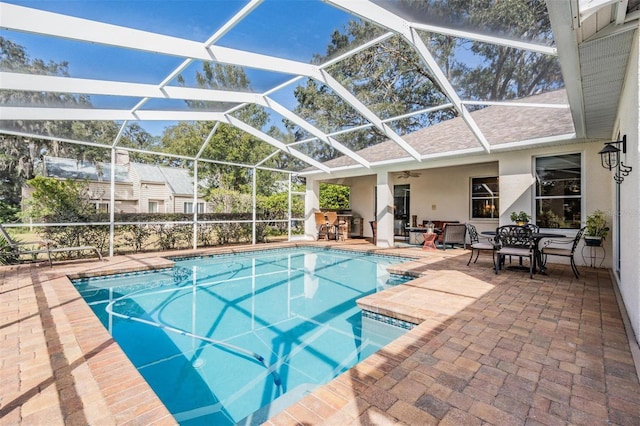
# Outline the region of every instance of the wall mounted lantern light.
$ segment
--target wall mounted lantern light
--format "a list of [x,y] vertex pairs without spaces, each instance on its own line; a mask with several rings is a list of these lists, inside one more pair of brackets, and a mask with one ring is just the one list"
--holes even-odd
[[[632,166],[625,166],[620,157],[620,153],[626,154],[626,135],[619,141],[609,142],[605,143],[605,146],[599,153],[601,157],[601,163],[604,168],[610,170],[615,170],[614,179],[619,185],[624,179],[624,177],[628,176],[632,170]],[[617,147],[621,144],[621,149]]]

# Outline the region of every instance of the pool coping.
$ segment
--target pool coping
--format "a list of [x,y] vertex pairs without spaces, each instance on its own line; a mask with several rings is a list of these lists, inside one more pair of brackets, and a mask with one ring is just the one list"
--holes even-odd
[[[237,246],[192,250],[169,251],[161,253],[146,253],[106,258],[102,261],[58,262],[50,269],[43,264],[20,265],[15,268],[35,268],[38,279],[33,284],[45,293],[46,301],[56,322],[43,330],[45,335],[55,333],[55,329],[70,330],[74,337],[73,341],[64,344],[59,354],[49,354],[54,357],[61,355],[69,361],[60,368],[67,369],[82,361],[88,369],[82,379],[82,392],[77,395],[77,400],[74,404],[85,409],[73,412],[76,408],[64,409],[64,401],[60,402],[63,414],[70,417],[59,419],[61,423],[68,423],[82,410],[87,424],[117,424],[173,425],[177,422],[78,292],[71,280],[125,273],[148,271],[172,267],[175,263],[174,258],[207,256],[308,247],[325,250],[337,249],[346,251],[385,255],[382,250],[374,247],[363,241],[355,244],[300,242],[271,243],[264,245]],[[22,403],[21,398],[9,394],[1,399],[3,411],[14,414],[13,408]],[[59,374],[54,367],[48,374],[55,376]],[[22,413],[23,420],[31,418]],[[56,424],[55,418],[46,418]],[[29,272],[32,281],[35,274]]]
[[[50,268],[39,265],[25,265],[0,271],[0,277],[9,276],[12,281],[8,287],[3,283],[4,296],[28,292],[32,288],[43,294],[44,303],[38,303],[37,310],[46,311],[53,320],[42,321],[49,357],[44,359],[47,369],[36,378],[31,369],[14,375],[22,382],[15,384],[11,374],[3,377],[3,389],[18,389],[0,396],[0,416],[10,424],[57,423],[76,424],[173,424],[177,423],[79,295],[67,275],[79,277],[166,267],[171,252],[114,257],[101,262],[59,263]],[[432,384],[428,395],[441,401],[447,400],[438,384],[414,382],[423,374],[415,372],[404,378],[397,376],[401,370],[417,368],[426,371],[435,367],[424,363],[435,350],[449,352],[443,339],[465,323],[481,308],[493,315],[491,298],[457,314],[411,305],[428,294],[453,295],[458,304],[479,295],[474,283],[453,292],[447,284],[457,269],[484,282],[510,289],[518,279],[525,290],[573,276],[565,265],[553,265],[549,275],[532,281],[517,274],[486,274],[481,266],[464,268],[469,251],[449,250],[428,253],[418,260],[409,262],[394,272],[419,277],[412,281],[376,294],[379,298],[359,301],[380,312],[409,315],[415,320],[425,318],[420,324],[357,365],[267,421],[270,425],[293,424],[352,424],[376,418],[384,422],[437,422],[436,418],[414,406],[417,389]],[[281,247],[320,247],[412,257],[416,249],[384,249],[351,241],[346,243],[326,243],[296,242],[191,251],[198,255],[251,251]],[[476,401],[473,406],[450,411],[445,421],[451,418],[490,421],[499,413],[505,414],[493,405],[484,406]],[[603,316],[612,314],[607,294],[612,281],[610,270],[584,269],[587,283],[603,288],[608,311],[601,307]],[[31,318],[20,312],[12,316],[16,306],[29,306],[20,296],[20,303],[7,303],[3,298],[3,319],[11,324],[19,322],[21,330]],[[66,391],[55,388],[69,373],[79,392],[76,399],[59,399]],[[3,353],[12,353],[10,345],[23,346],[19,333],[9,331]],[[617,397],[621,391],[629,398],[639,393],[636,378],[635,391],[614,388]],[[57,333],[63,341],[53,348],[47,336]],[[30,367],[34,360],[18,358],[16,364]],[[3,375],[7,366],[15,357],[3,357]],[[83,412],[85,422],[74,422],[77,412]],[[624,406],[605,406],[618,413]],[[476,362],[467,359],[466,369]],[[47,380],[55,376],[55,387]],[[437,263],[453,259],[453,264]],[[59,363],[60,355],[69,362]],[[17,279],[10,275],[15,268]],[[630,368],[626,360],[621,366]],[[614,314],[622,309],[615,306]],[[42,356],[36,351],[36,360]],[[460,357],[455,364],[467,358]],[[407,389],[405,383],[414,383]],[[185,251],[174,252],[184,255]]]

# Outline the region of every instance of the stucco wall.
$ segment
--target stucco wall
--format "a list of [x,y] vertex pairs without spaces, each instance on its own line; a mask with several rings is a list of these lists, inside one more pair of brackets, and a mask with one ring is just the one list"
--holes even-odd
[[363,236],[368,238],[372,237],[372,231],[369,222],[375,220],[374,203],[374,194],[376,183],[376,175],[369,175],[351,179],[346,179],[345,183],[351,187],[350,196],[351,209],[353,214],[361,216],[363,219]]
[[[496,162],[486,163],[421,170],[420,176],[406,179],[395,178],[392,183],[396,185],[409,184],[411,190],[410,215],[417,215],[418,225],[425,220],[443,220],[458,221],[462,223],[469,221],[470,215],[470,177],[477,177],[498,176],[498,166]],[[473,221],[478,225],[480,231],[494,229],[498,221],[492,220]]]
[[639,140],[640,128],[640,107],[639,102],[640,78],[638,65],[640,45],[639,40],[637,29],[619,106],[618,119],[618,128],[612,137],[617,137],[618,130],[621,135],[627,135],[627,151],[625,163],[633,167],[633,171],[624,180],[620,186],[620,221],[621,225],[620,240],[621,251],[620,256],[620,264],[619,287],[636,339],[640,341],[640,263],[637,258],[640,251],[640,148]]

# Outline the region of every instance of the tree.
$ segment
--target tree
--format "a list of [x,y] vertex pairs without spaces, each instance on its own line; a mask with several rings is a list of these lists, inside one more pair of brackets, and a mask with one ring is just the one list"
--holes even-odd
[[[101,161],[109,161],[110,155],[109,149],[118,134],[119,125],[112,121],[0,121],[0,126],[6,129],[51,137],[66,138],[103,144],[104,148],[100,147],[65,143],[55,140],[47,140],[36,137],[24,137],[5,134],[0,134],[0,200],[12,207],[19,207],[21,198],[21,189],[26,180],[33,178],[44,155],[74,158],[85,161],[91,161],[97,164]],[[24,47],[0,36],[0,69],[12,72],[64,76],[69,76],[68,62],[59,63],[30,58]],[[92,105],[89,96],[64,93],[0,90],[0,104],[5,105],[30,106],[54,106],[59,105],[88,107]],[[122,145],[140,148],[145,148],[152,145],[151,136],[137,125],[130,125],[121,140]]]
[[[127,125],[120,140],[118,145],[119,147],[132,148],[140,150],[153,151],[161,151],[161,141],[160,137],[152,136],[138,124],[133,122]],[[141,163],[161,165],[164,159],[160,155],[142,153],[133,151],[129,153],[131,161]]]
[[[547,55],[437,34],[421,32],[421,36],[447,77],[463,98],[489,100],[513,99],[563,87],[558,60]],[[447,102],[447,98],[413,47],[398,34],[330,66],[327,70],[370,109],[384,119]],[[544,0],[452,0],[445,2],[417,0],[402,0],[385,5],[401,15],[411,16],[413,20],[458,28],[467,27],[540,43],[548,43],[553,39]],[[298,101],[296,112],[326,132],[348,129],[369,122],[322,83],[309,78],[305,84],[296,88],[295,95]],[[314,61],[322,63],[339,53],[363,44],[383,31],[373,24],[363,21],[352,21],[341,31],[335,30],[325,55],[316,55]],[[405,134],[453,117],[456,112],[448,109],[426,114],[421,114],[388,123],[400,134]],[[368,128],[366,132],[353,132],[341,135],[338,139],[352,149],[357,150],[380,142],[387,138],[375,130]],[[341,154],[318,142],[307,146],[307,152],[322,162]],[[294,126],[289,126],[299,140],[304,137],[304,131]],[[472,65],[465,64],[462,58],[469,57],[469,52],[475,55]]]
[[321,183],[320,185],[319,202],[320,209],[344,210],[350,208],[350,187],[345,185]]
[[26,182],[33,190],[32,196],[25,200],[24,219],[43,220],[52,219],[58,222],[81,222],[95,213],[95,207],[90,201],[88,182],[74,180],[60,180],[41,176],[37,176]]
[[[217,129],[201,154],[201,159],[213,159],[231,163],[253,165],[264,159],[275,149],[261,140],[233,126],[220,122]],[[167,130],[163,136],[162,140],[167,152],[192,156],[196,155],[214,127],[215,122],[195,122],[191,123],[181,123]],[[252,181],[252,169],[238,166],[203,161],[199,163],[199,178],[207,180],[212,187],[228,190],[235,190],[250,194]],[[195,80],[198,87],[211,89],[224,90],[251,91],[251,84],[243,69],[239,67],[205,62],[201,71],[196,72]],[[233,116],[255,128],[261,130],[268,124],[268,116],[262,107],[250,103],[233,112]],[[201,101],[186,101],[190,108],[212,110],[228,110],[232,105]],[[258,193],[269,193],[272,189],[267,185],[260,185]],[[181,85],[185,85],[185,77],[181,75],[177,79]]]
[[[97,219],[95,207],[90,198],[88,182],[73,180],[61,180],[39,176],[26,182],[34,189],[30,198],[25,201],[25,209],[23,213],[23,222],[31,219],[53,223],[76,223],[91,222]],[[92,245],[101,249],[105,247],[108,240],[109,230],[108,225],[103,227],[88,225],[81,226],[46,227],[44,231],[46,238],[62,246],[76,246]]]
[[[19,207],[22,186],[27,179],[33,177],[35,166],[43,151],[49,145],[46,141],[35,139],[28,139],[17,136],[2,134],[0,138],[0,191],[0,199],[10,205]],[[52,62],[46,63],[40,59],[31,60],[23,47],[3,37],[0,37],[0,68],[10,72],[17,72],[64,76],[68,76],[68,66],[66,62],[58,63]],[[0,104],[24,106],[35,105],[56,105],[68,103],[85,103],[86,97],[75,97],[65,94],[0,90]],[[48,122],[34,121],[9,122],[2,120],[0,124],[3,128],[35,134],[51,134],[59,131],[59,123],[55,125]]]

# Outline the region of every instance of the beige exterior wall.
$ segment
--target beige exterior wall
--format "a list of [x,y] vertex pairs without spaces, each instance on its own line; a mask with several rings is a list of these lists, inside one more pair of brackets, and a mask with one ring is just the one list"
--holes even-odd
[[[395,171],[389,172],[389,187],[392,192],[394,184],[410,184],[411,194],[410,215],[418,215],[418,224],[425,220],[454,220],[474,223],[479,231],[494,230],[498,225],[511,223],[510,212],[523,210],[531,214],[534,209],[535,173],[535,157],[540,156],[581,153],[583,166],[582,185],[583,192],[582,205],[583,219],[595,209],[610,211],[613,189],[611,172],[601,167],[598,152],[603,146],[602,141],[553,146],[530,150],[523,150],[454,159],[430,161],[431,168],[419,169],[420,176],[401,180]],[[500,219],[470,219],[470,178],[500,176]],[[372,237],[368,222],[374,218],[374,191],[378,180],[375,174],[355,177],[337,177],[326,181],[335,183],[339,182],[351,186],[351,212],[361,215],[365,222],[364,237]],[[602,266],[612,267],[612,237],[605,241],[606,256]],[[571,237],[575,234],[575,230],[559,230],[555,232]],[[578,249],[578,264],[583,264],[580,245]],[[563,262],[562,257],[551,261]]]
[[[116,183],[115,188],[114,211],[117,213],[149,213],[149,202],[156,202],[158,206],[157,213],[184,213],[184,202],[193,202],[193,196],[182,194],[174,195],[169,187],[163,183],[142,181],[133,173],[129,173],[132,183]],[[88,183],[91,200],[97,204],[102,203],[108,204],[110,201],[110,181],[92,181]],[[33,191],[30,187],[26,187],[22,189],[23,199],[30,197]],[[197,203],[205,203],[205,212],[211,211],[208,205],[201,197]]]
[[[620,192],[620,259],[619,274],[616,273],[618,284],[636,339],[640,341],[640,263],[637,258],[640,251],[640,146],[639,142],[640,134],[640,72],[639,68],[640,46],[638,31],[637,29],[618,111],[617,128],[612,136],[612,141],[618,134],[627,136],[627,151],[625,164],[633,167],[632,171],[619,186]],[[615,211],[615,197],[611,197],[611,211]],[[617,230],[613,230],[614,237],[610,239],[615,241]],[[615,188],[616,184],[610,184]]]
[[363,223],[363,236],[369,238],[373,236],[369,222],[375,220],[374,203],[374,194],[376,183],[376,175],[369,175],[353,179],[345,179],[345,183],[351,187],[350,196],[350,202],[352,214],[362,217]]
[[[475,164],[429,169],[420,171],[421,176],[404,179],[394,178],[393,185],[409,184],[411,190],[410,215],[417,215],[417,221],[420,225],[424,220],[437,220],[458,221],[462,223],[469,221],[470,217],[470,177],[498,176],[498,163],[488,163]],[[487,222],[494,224],[491,226],[494,230],[496,221],[488,220],[480,220],[479,223]]]

